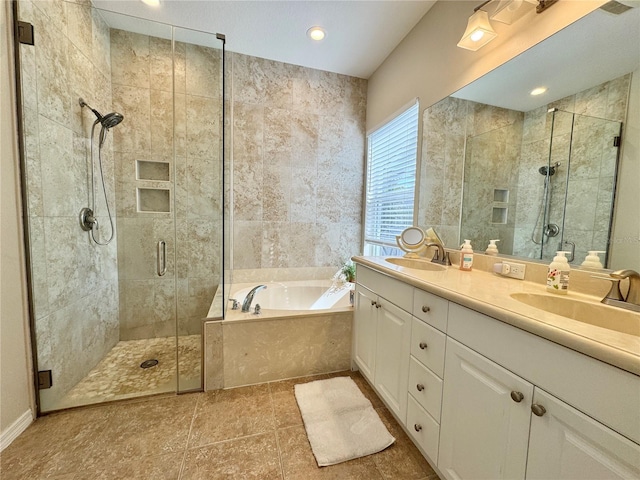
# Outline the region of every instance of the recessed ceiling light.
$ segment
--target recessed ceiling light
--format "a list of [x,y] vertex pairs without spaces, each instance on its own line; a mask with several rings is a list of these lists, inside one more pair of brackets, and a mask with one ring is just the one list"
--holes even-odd
[[318,41],[320,41],[324,39],[326,35],[326,33],[324,29],[318,26],[310,27],[307,31],[307,36],[313,40]]
[[548,88],[544,87],[537,87],[530,92],[530,95],[535,96],[540,95],[546,92]]
[[140,0],[144,3],[149,6],[155,7],[159,6],[160,2],[160,0]]

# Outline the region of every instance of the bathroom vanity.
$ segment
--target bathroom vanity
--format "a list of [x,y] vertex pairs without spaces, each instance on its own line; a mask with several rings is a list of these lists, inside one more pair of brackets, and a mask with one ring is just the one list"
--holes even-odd
[[[358,269],[354,316],[353,365],[361,371],[430,463],[447,479],[640,478],[640,314],[626,314],[621,332],[548,312],[525,303],[521,299],[545,294],[543,285],[503,278],[483,271],[462,272],[455,267],[430,269],[402,267],[379,257],[353,257]],[[600,316],[617,317],[616,308],[598,305]],[[571,292],[572,301],[588,304],[597,300]]]

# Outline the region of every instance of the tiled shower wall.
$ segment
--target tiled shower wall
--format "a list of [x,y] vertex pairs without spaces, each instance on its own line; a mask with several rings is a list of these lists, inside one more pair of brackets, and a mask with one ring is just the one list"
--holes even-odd
[[233,269],[337,267],[360,250],[362,198],[365,138],[366,80],[233,53],[229,57],[229,73],[231,80],[231,116],[233,124],[232,152],[233,170]]
[[[454,247],[459,244],[461,214],[468,224],[463,233],[464,237],[470,239],[476,250],[485,249],[489,239],[500,238],[503,242],[512,235],[515,218],[515,209],[517,172],[504,166],[519,162],[522,113],[451,97],[425,109],[423,116],[423,138],[419,185],[419,203],[418,224],[424,228],[433,227],[446,245]],[[509,208],[506,224],[494,224],[492,215],[494,206]],[[494,193],[496,189],[508,192],[508,201],[504,202],[494,202]],[[469,197],[471,209],[462,212],[463,188],[465,197]]]
[[[460,240],[460,218],[463,224],[462,235],[471,239],[476,250],[484,251],[490,238],[500,238],[499,251],[522,256],[535,256],[536,246],[531,240],[531,233],[536,221],[543,192],[544,177],[538,173],[538,168],[548,163],[551,117],[546,110],[553,108],[601,119],[623,121],[626,114],[630,74],[529,112],[523,113],[449,97],[426,109],[423,115],[423,142],[421,162],[418,224],[424,227],[433,226],[448,246],[457,246]],[[566,238],[588,239],[587,243],[576,242],[576,260],[581,262],[589,249],[605,250],[611,197],[613,193],[616,150],[611,148],[615,127],[610,122],[580,118],[574,127],[574,139],[567,211]],[[555,183],[551,210],[561,217],[563,208],[572,114],[558,112],[553,139],[552,163],[558,161],[563,164],[552,179]],[[494,188],[509,189],[507,224],[503,225],[492,224],[491,208],[500,204],[493,197]],[[551,256],[557,248],[557,242],[550,242],[546,254]],[[465,193],[465,205],[463,201],[463,186]]]
[[[124,340],[174,335],[177,314],[179,335],[200,333],[202,319],[206,316],[221,275],[221,169],[219,125],[221,64],[221,50],[176,42],[174,59],[170,40],[116,30],[111,31],[111,53],[114,109],[124,114],[123,128],[115,129],[115,143],[118,217],[120,294],[120,337]],[[140,179],[135,166],[138,161],[159,162],[171,173],[166,181]],[[165,203],[162,196],[148,206],[152,211],[139,211],[136,201],[138,188],[169,191]],[[167,273],[159,278],[156,269],[156,247],[160,239],[167,243]],[[175,113],[172,76],[175,80]],[[177,313],[175,299],[177,293]]]
[[[19,19],[34,24],[35,46],[20,45],[25,144],[32,283],[39,370],[52,369],[53,387],[40,392],[43,410],[48,410],[109,351],[118,340],[118,278],[115,240],[109,246],[96,246],[90,239],[88,233],[81,230],[78,221],[80,209],[90,205],[89,172],[89,139],[91,126],[95,119],[91,112],[78,106],[78,97],[82,97],[95,108],[103,112],[111,111],[111,81],[108,27],[87,3],[56,0],[32,2],[19,0]],[[114,201],[111,138],[104,147],[105,179],[110,202]],[[99,202],[97,210],[101,228],[107,236],[110,228],[103,203]]]

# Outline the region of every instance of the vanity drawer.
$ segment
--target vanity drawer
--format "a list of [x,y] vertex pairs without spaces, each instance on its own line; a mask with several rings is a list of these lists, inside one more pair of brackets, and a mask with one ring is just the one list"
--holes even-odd
[[443,332],[446,332],[447,327],[448,309],[448,301],[442,298],[415,288],[413,302],[413,315]]
[[406,427],[410,435],[416,443],[429,458],[435,463],[437,462],[438,454],[439,431],[440,427],[438,423],[425,411],[413,397],[410,393],[408,396],[407,417]]
[[411,357],[410,362],[408,389],[409,392],[428,413],[439,422],[442,402],[442,380],[413,357]]
[[407,312],[411,312],[412,308],[413,294],[413,287],[385,275],[376,272],[360,265],[357,265],[357,283],[367,288],[376,294],[384,298]]
[[411,344],[410,354],[430,369],[437,375],[442,378],[444,370],[444,363],[446,336],[441,332],[413,316],[412,321]]

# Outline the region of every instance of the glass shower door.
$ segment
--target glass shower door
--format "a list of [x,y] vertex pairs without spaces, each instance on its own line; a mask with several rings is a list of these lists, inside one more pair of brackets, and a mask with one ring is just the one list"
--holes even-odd
[[[34,25],[36,45],[20,45],[21,104],[25,203],[35,358],[43,383],[38,395],[40,412],[158,393],[201,389],[201,329],[222,275],[221,165],[222,85],[221,43],[214,35],[206,35],[92,8],[88,3],[18,1],[18,18]],[[78,214],[88,206],[94,212],[84,220],[93,229],[83,230]]]

